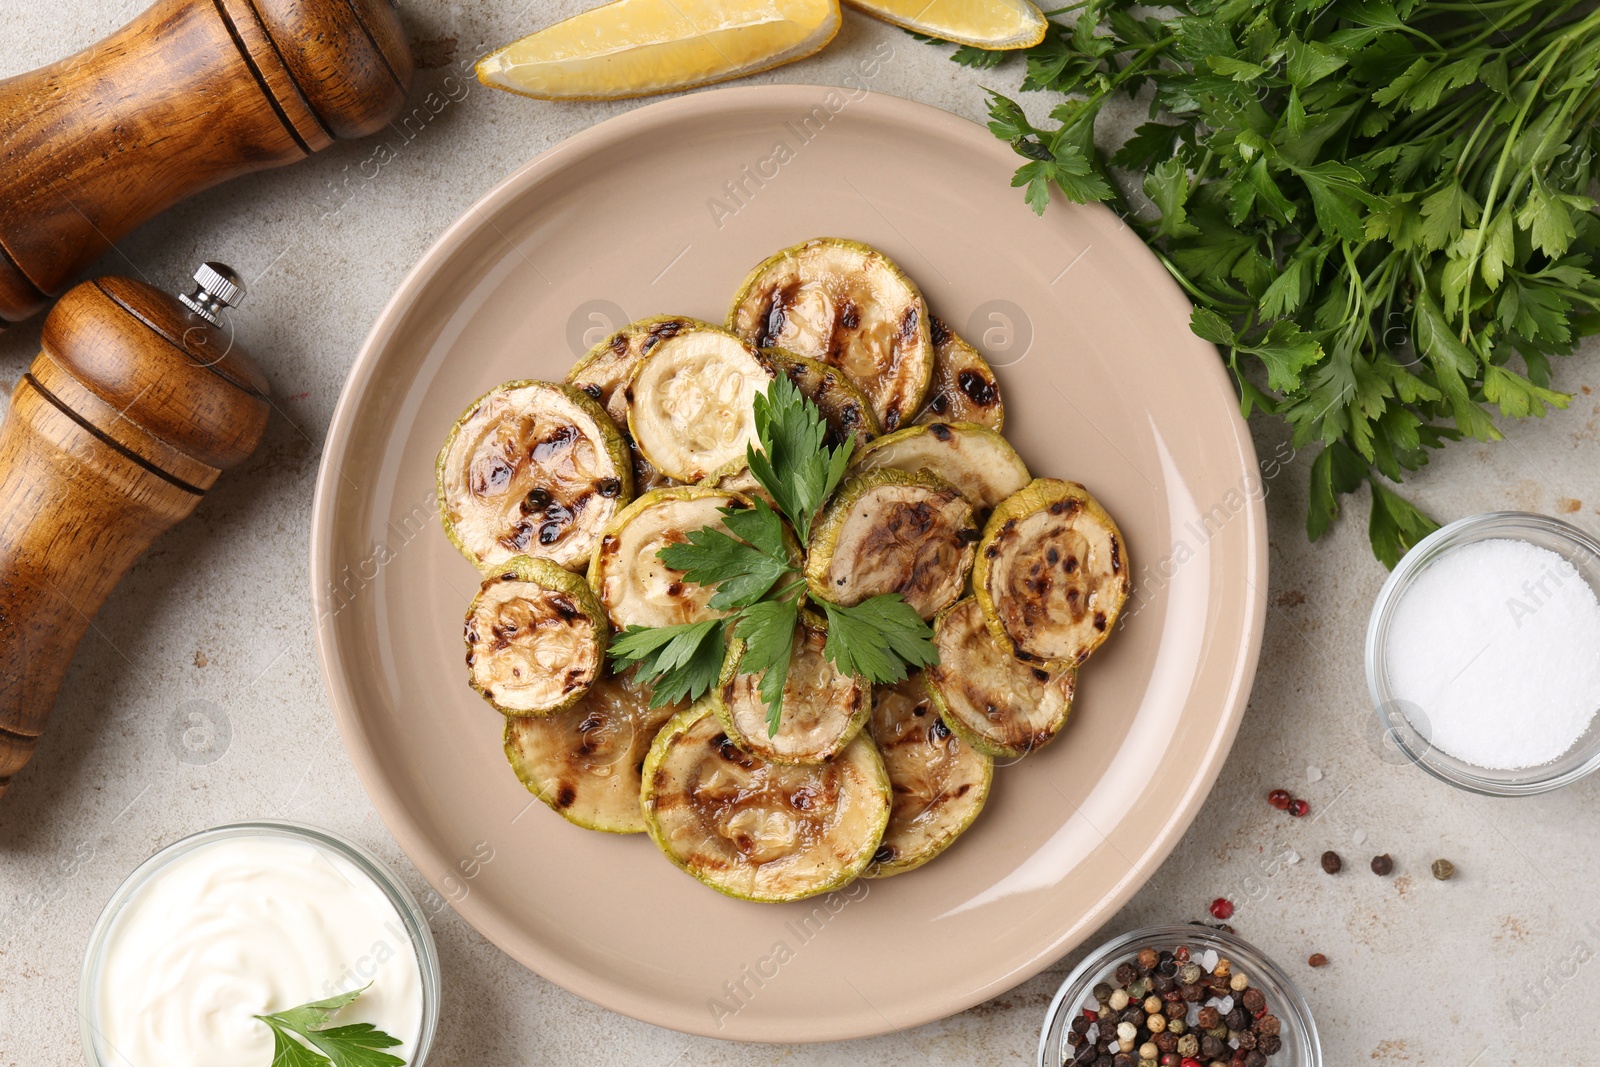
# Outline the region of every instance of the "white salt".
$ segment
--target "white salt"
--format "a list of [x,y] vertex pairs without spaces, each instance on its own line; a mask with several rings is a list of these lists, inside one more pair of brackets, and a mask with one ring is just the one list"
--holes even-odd
[[1357,845],[1363,844],[1367,837],[1366,832],[1362,829],[1357,828],[1352,834],[1351,841]]
[[1324,775],[1321,769],[1313,765],[1307,767],[1307,780],[1311,783],[1316,783],[1321,781]]
[[1413,724],[1436,748],[1467,763],[1489,769],[1524,769],[1546,764],[1565,754],[1588,729],[1600,704],[1600,599],[1573,565],[1557,553],[1518,539],[1493,539],[1453,548],[1425,568],[1403,595],[1394,612],[1386,646],[1392,692]]

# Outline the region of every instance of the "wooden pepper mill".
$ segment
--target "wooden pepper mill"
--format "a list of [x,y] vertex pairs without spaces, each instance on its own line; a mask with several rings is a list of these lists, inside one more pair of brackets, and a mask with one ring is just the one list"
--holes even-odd
[[244,291],[231,269],[208,263],[197,272],[195,293],[177,298],[131,278],[107,277],[77,285],[60,300],[42,325],[41,351],[14,390],[10,409],[0,426],[0,793],[33,753],[77,644],[111,590],[154,539],[190,513],[221,472],[250,456],[262,437],[269,416],[268,384],[260,371],[223,326],[222,308],[239,303]]
[[400,111],[414,74],[412,57],[392,0],[160,0],[126,27],[76,55],[33,72],[0,81],[0,328],[39,312],[103,251],[149,218],[201,190],[245,173],[298,161],[340,139],[362,137],[381,129]]

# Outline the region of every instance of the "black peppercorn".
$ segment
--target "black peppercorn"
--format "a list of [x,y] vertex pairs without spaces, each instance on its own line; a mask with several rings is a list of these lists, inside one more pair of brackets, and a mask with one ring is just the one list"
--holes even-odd
[[1249,1022],[1249,1017],[1242,1007],[1236,1005],[1227,1014],[1224,1019],[1227,1026],[1230,1030],[1245,1030]]
[[1134,1067],[1135,1063],[1135,1059],[1131,1054],[1124,1052],[1119,1052],[1113,1058],[1112,1063],[1113,1067]]
[[1065,1039],[1067,1044],[1074,1048],[1084,1044],[1086,1040],[1082,1032],[1071,1030],[1066,1034]]
[[1125,988],[1134,981],[1136,974],[1132,965],[1125,962],[1117,967],[1114,976],[1117,985]]
[[1258,1033],[1264,1036],[1275,1036],[1280,1034],[1281,1026],[1280,1019],[1268,1013],[1255,1021],[1254,1028]]
[[1374,874],[1381,876],[1386,876],[1392,872],[1393,868],[1393,862],[1391,857],[1387,853],[1373,857],[1370,866]]
[[1190,985],[1184,985],[1179,988],[1184,1001],[1192,1003],[1197,1003],[1204,999],[1204,988],[1198,983]]
[[1268,1063],[1266,1056],[1257,1050],[1251,1050],[1247,1053],[1246,1060],[1246,1067],[1264,1067]]
[[1342,868],[1342,860],[1338,853],[1329,849],[1323,853],[1320,860],[1322,869],[1329,874],[1337,874]]
[[1217,1008],[1209,1005],[1200,1009],[1198,1015],[1198,1026],[1206,1031],[1216,1028],[1221,1020],[1221,1015]]
[[1238,1029],[1239,1035],[1237,1039],[1239,1048],[1249,1051],[1256,1048],[1258,1041],[1258,1036],[1255,1031],[1240,1027],[1231,1029]]
[[1263,1036],[1258,1043],[1258,1051],[1266,1056],[1275,1055],[1282,1047],[1282,1043],[1281,1039],[1277,1034]]
[[1228,1047],[1222,1039],[1213,1036],[1207,1035],[1200,1040],[1200,1050],[1203,1058],[1208,1061],[1218,1060],[1228,1053]]
[[1170,975],[1165,975],[1158,972],[1152,979],[1153,987],[1154,991],[1158,994],[1164,994],[1171,991],[1176,988],[1177,984],[1176,979]]
[[1080,1015],[1071,1020],[1070,1029],[1072,1033],[1080,1036],[1086,1033],[1092,1023],[1088,1016]]
[[1245,1010],[1253,1016],[1265,1009],[1265,996],[1259,989],[1252,987],[1244,991],[1241,999]]
[[1095,999],[1100,1005],[1105,1005],[1109,1000],[1112,992],[1112,988],[1108,983],[1101,982],[1094,986],[1092,992]]
[[1163,1032],[1158,1034],[1152,1039],[1162,1053],[1171,1053],[1176,1051],[1178,1042],[1178,1036],[1169,1032]]

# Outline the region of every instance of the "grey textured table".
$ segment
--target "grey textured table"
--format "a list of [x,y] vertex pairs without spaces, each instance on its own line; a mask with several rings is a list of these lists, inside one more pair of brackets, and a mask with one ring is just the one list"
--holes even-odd
[[[321,443],[344,376],[371,322],[406,270],[456,216],[519,163],[630,104],[548,105],[480,89],[460,67],[488,48],[589,5],[591,0],[404,3],[422,63],[416,99],[435,89],[444,104],[425,121],[211,193],[144,228],[97,266],[176,288],[202,258],[222,258],[242,270],[252,294],[235,320],[270,376],[280,409],[263,448],[132,571],[81,647],[41,751],[0,804],[0,1063],[28,1067],[79,1062],[75,998],[84,939],[106,898],[138,861],[175,838],[220,821],[279,816],[322,824],[372,847],[420,894],[426,888],[371,809],[335,735],[315,661],[307,583],[308,520]],[[1547,1063],[1550,1038],[1600,993],[1600,916],[1588,898],[1600,875],[1591,826],[1600,781],[1541,798],[1503,802],[1463,795],[1388,757],[1375,743],[1359,656],[1368,609],[1385,576],[1365,546],[1365,499],[1355,497],[1333,535],[1312,548],[1299,527],[1310,455],[1294,455],[1276,424],[1257,422],[1256,443],[1270,476],[1271,604],[1259,676],[1239,740],[1201,817],[1153,880],[1094,940],[1143,924],[1198,918],[1219,894],[1239,904],[1232,924],[1284,964],[1313,1005],[1330,1065]],[[653,1028],[588,1005],[513,963],[446,908],[434,917],[447,993],[436,1064],[1024,1064],[1032,1059],[1043,1010],[1073,956],[1009,994],[951,1019],[869,1041],[810,1047],[736,1046]],[[1515,427],[1505,443],[1457,445],[1411,484],[1415,498],[1442,519],[1503,507],[1560,513],[1594,528],[1600,509],[1600,372],[1589,350],[1557,365],[1557,385],[1578,394],[1570,410]],[[868,87],[983,118],[983,84],[1015,88],[1018,65],[978,75],[888,26],[848,12],[840,37],[822,55],[761,78],[838,84],[880,43],[893,51]],[[23,72],[97,39],[131,17],[145,0],[42,0],[6,4],[0,76]],[[37,323],[0,335],[0,373],[7,394],[37,349]],[[1263,802],[1277,784],[1311,801],[1312,816],[1295,821]],[[1347,858],[1342,875],[1323,875],[1316,858],[1329,847]],[[1381,880],[1366,870],[1373,853],[1393,853],[1396,873]],[[1427,865],[1445,855],[1461,872],[1448,884],[1432,880]],[[1332,961],[1314,972],[1304,962],[1315,951]]]

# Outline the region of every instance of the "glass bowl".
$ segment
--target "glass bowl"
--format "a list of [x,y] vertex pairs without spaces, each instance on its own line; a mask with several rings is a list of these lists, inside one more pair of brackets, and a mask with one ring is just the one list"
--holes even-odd
[[1426,716],[1418,706],[1395,697],[1391,689],[1387,649],[1390,626],[1401,598],[1425,569],[1449,551],[1463,545],[1491,539],[1519,539],[1555,552],[1572,564],[1587,583],[1600,594],[1600,541],[1572,524],[1545,515],[1519,512],[1492,512],[1463,518],[1447,525],[1422,540],[1401,559],[1379,593],[1370,618],[1365,647],[1365,669],[1382,741],[1388,741],[1407,759],[1440,780],[1473,793],[1492,796],[1525,796],[1553,790],[1589,775],[1600,765],[1600,715],[1564,755],[1552,762],[1535,767],[1503,770],[1482,768],[1447,754],[1430,743]]
[[1094,985],[1107,979],[1119,966],[1145,948],[1169,951],[1185,945],[1196,960],[1208,950],[1232,962],[1236,973],[1244,973],[1266,997],[1269,1011],[1280,1019],[1282,1048],[1267,1059],[1268,1067],[1322,1067],[1322,1053],[1317,1031],[1306,1001],[1288,977],[1257,948],[1236,935],[1206,926],[1174,925],[1140,929],[1111,940],[1083,960],[1064,981],[1049,1008],[1040,1037],[1038,1067],[1061,1067],[1075,1050],[1065,1041],[1072,1019],[1091,996]]
[[89,938],[80,984],[79,1005],[80,1030],[86,1061],[91,1067],[126,1067],[126,1059],[100,1046],[96,1001],[108,938],[122,910],[153,876],[166,869],[168,865],[196,848],[226,839],[266,836],[303,842],[340,856],[370,878],[392,904],[408,934],[418,963],[422,996],[421,1026],[407,1062],[408,1067],[423,1067],[438,1024],[441,982],[436,948],[426,916],[406,887],[377,859],[358,845],[327,831],[307,825],[273,820],[227,824],[198,832],[161,849],[137,867],[118,888],[102,912]]

